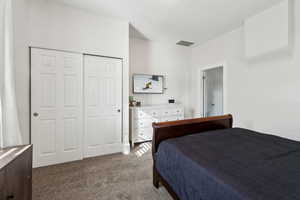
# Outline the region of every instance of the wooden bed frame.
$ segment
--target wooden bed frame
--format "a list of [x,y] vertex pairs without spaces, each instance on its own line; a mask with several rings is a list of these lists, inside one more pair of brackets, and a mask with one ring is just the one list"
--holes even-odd
[[153,136],[152,145],[153,167],[153,183],[154,187],[159,188],[159,183],[161,183],[167,190],[173,198],[175,200],[180,200],[178,196],[167,181],[164,180],[164,179],[156,169],[155,155],[161,142],[168,139],[173,138],[199,133],[207,131],[223,129],[232,128],[233,118],[232,120],[232,115],[225,115],[223,116],[211,117],[205,118],[201,118],[185,120],[157,123],[153,123]]

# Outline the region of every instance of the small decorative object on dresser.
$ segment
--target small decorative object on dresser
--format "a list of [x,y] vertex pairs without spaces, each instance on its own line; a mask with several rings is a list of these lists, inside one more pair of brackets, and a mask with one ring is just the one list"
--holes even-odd
[[147,106],[135,107],[131,107],[130,110],[130,137],[132,148],[135,143],[139,143],[153,140],[152,139],[153,132],[152,123],[155,122],[161,122],[181,120],[184,119],[184,109],[182,105],[178,104],[168,104],[164,105]]
[[26,145],[26,146],[22,146],[6,148],[2,149],[0,147],[0,200],[6,200],[10,199],[19,200],[32,200],[32,145]]
[[170,99],[168,100],[169,104],[174,104],[175,103],[175,99]]

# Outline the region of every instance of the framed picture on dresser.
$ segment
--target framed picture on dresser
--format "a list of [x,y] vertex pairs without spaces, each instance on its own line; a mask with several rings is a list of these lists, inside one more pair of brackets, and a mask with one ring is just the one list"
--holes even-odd
[[133,77],[133,93],[136,94],[163,94],[164,90],[164,76],[160,75],[156,75],[138,74],[134,74]]

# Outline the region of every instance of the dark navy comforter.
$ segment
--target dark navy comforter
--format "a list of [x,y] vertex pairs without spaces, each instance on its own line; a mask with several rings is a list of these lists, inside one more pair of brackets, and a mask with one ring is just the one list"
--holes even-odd
[[160,144],[158,151],[155,156],[157,169],[162,176],[169,184],[177,194],[181,200],[296,200],[300,199],[300,142],[297,142],[275,136],[263,134],[240,128],[228,129],[213,131],[166,140]]

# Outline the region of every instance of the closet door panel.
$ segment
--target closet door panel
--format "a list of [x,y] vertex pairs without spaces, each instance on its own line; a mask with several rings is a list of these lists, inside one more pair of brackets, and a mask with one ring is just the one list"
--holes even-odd
[[58,51],[33,48],[31,50],[31,138],[34,145],[33,160],[34,167],[45,166],[65,162],[82,159],[82,82],[82,55],[69,53]]
[[62,103],[63,107],[62,125],[63,129],[61,130],[62,134],[60,138],[61,138],[60,151],[60,158],[61,162],[73,161],[74,160],[82,159],[83,127],[82,117],[83,113],[83,107],[82,103],[83,95],[82,88],[83,90],[83,82],[82,55],[62,52],[61,56],[63,65],[62,68],[63,72],[62,77],[64,86],[62,90],[62,95],[63,99]]
[[108,58],[93,56],[84,56],[85,82],[85,128],[85,148],[84,156],[88,157],[112,153],[119,152],[122,150],[122,143],[121,139],[122,133],[122,82],[122,61],[119,59]]
[[59,53],[54,51],[48,51],[40,49],[31,49],[31,135],[32,143],[34,144],[33,161],[35,167],[58,163],[57,159],[59,151],[57,143],[59,135],[59,101],[60,101],[58,93],[60,81],[59,74],[59,69],[60,63]]

